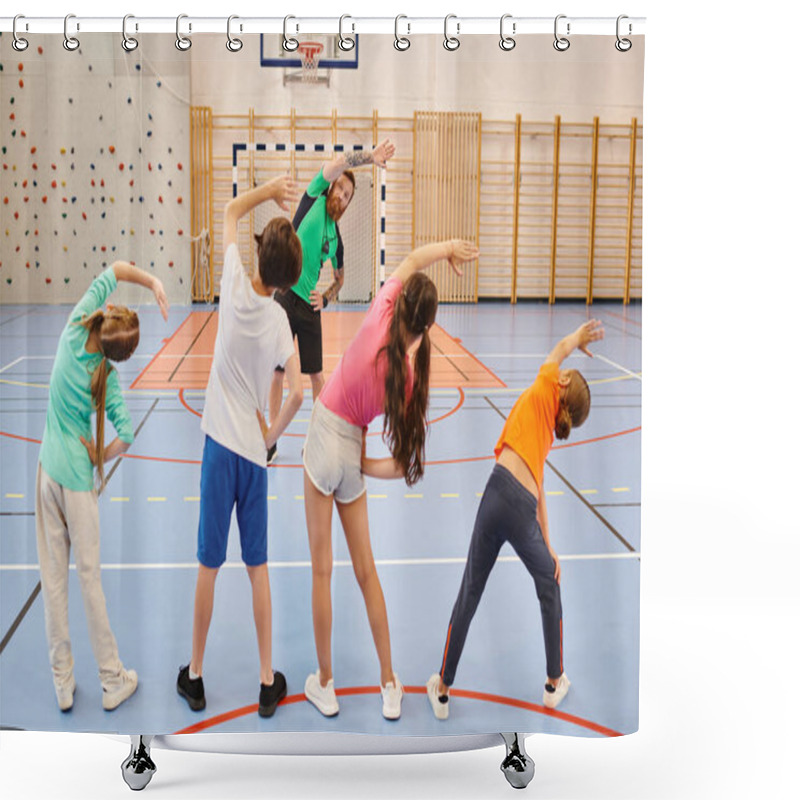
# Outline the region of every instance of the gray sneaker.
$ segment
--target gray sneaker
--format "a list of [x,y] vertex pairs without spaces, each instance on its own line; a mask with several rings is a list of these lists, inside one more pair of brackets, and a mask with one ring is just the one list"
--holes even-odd
[[74,674],[71,673],[67,681],[60,685],[54,684],[59,707],[62,712],[66,712],[72,709],[76,684]]
[[133,670],[127,670],[123,669],[121,675],[121,681],[118,687],[110,691],[103,687],[103,707],[107,712],[115,709],[132,695],[136,691],[138,684],[138,678],[137,673]]

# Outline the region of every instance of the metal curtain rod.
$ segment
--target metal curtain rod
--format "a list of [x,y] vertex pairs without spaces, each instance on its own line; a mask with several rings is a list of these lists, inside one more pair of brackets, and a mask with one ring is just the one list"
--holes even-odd
[[[507,14],[502,17],[460,17],[450,14],[447,21],[442,17],[350,17],[294,17],[209,17],[181,15],[179,21],[181,35],[206,33],[267,34],[283,34],[288,23],[290,33],[346,34],[361,33],[394,34],[398,31],[404,35],[425,34],[441,34],[445,29],[455,36],[477,34],[497,34],[501,27],[508,35],[553,34],[555,25],[560,35],[644,35],[646,18],[640,17],[602,18],[559,16],[555,17],[516,17]],[[69,33],[122,33],[123,17],[87,17],[69,14]],[[20,35],[29,34],[65,33],[65,17],[40,17],[16,15],[16,32]],[[127,34],[142,33],[176,33],[176,17],[139,17],[128,15],[125,23]],[[0,20],[0,32],[14,31],[15,16],[2,16]]]

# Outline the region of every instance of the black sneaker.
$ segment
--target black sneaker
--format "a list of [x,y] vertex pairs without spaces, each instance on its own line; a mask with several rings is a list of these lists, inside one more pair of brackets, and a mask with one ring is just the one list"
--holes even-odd
[[189,665],[180,668],[177,683],[177,690],[178,694],[185,698],[193,711],[202,711],[206,706],[203,681],[202,676],[192,680],[189,676]]
[[267,454],[267,466],[271,465],[274,461],[277,455],[277,444],[275,444],[268,449]]
[[275,671],[273,683],[270,685],[260,684],[260,689],[258,713],[260,717],[271,717],[275,712],[277,706],[282,699],[286,697],[287,691],[287,684],[284,676],[280,671]]

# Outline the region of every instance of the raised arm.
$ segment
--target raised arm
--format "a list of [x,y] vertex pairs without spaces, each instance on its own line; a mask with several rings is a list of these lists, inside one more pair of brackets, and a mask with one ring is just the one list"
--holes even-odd
[[386,166],[386,162],[392,158],[395,152],[395,147],[390,140],[386,139],[370,152],[362,151],[354,151],[337,154],[323,165],[322,175],[328,183],[334,183],[346,170],[356,168],[361,166],[374,164],[382,168]]
[[144,271],[127,262],[117,261],[112,266],[117,282],[130,282],[144,287],[152,291],[165,322],[168,318],[169,303],[162,284],[160,280],[150,273]]
[[601,322],[596,319],[592,319],[583,324],[572,333],[560,340],[550,353],[544,363],[553,362],[560,365],[575,349],[579,349],[591,358],[592,354],[587,347],[590,343],[604,339],[604,330]]
[[412,251],[394,271],[391,277],[400,279],[403,284],[410,278],[413,273],[424,269],[437,261],[446,259],[458,276],[462,275],[461,264],[474,260],[480,255],[477,246],[465,240],[453,239],[445,241],[422,246]]
[[281,176],[266,183],[260,185],[234,198],[227,203],[224,210],[223,227],[223,250],[227,251],[229,245],[236,242],[238,221],[255,207],[272,199],[282,210],[290,211],[290,203],[295,202],[297,198],[296,185],[289,176]]

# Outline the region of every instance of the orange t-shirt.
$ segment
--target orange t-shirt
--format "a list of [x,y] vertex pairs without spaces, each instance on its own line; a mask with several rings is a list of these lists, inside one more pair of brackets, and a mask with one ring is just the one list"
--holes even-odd
[[559,365],[553,361],[542,365],[535,381],[518,399],[508,416],[501,434],[494,450],[496,458],[500,455],[504,446],[508,446],[524,460],[531,472],[540,491],[542,487],[544,464],[553,442],[555,422],[559,406]]

